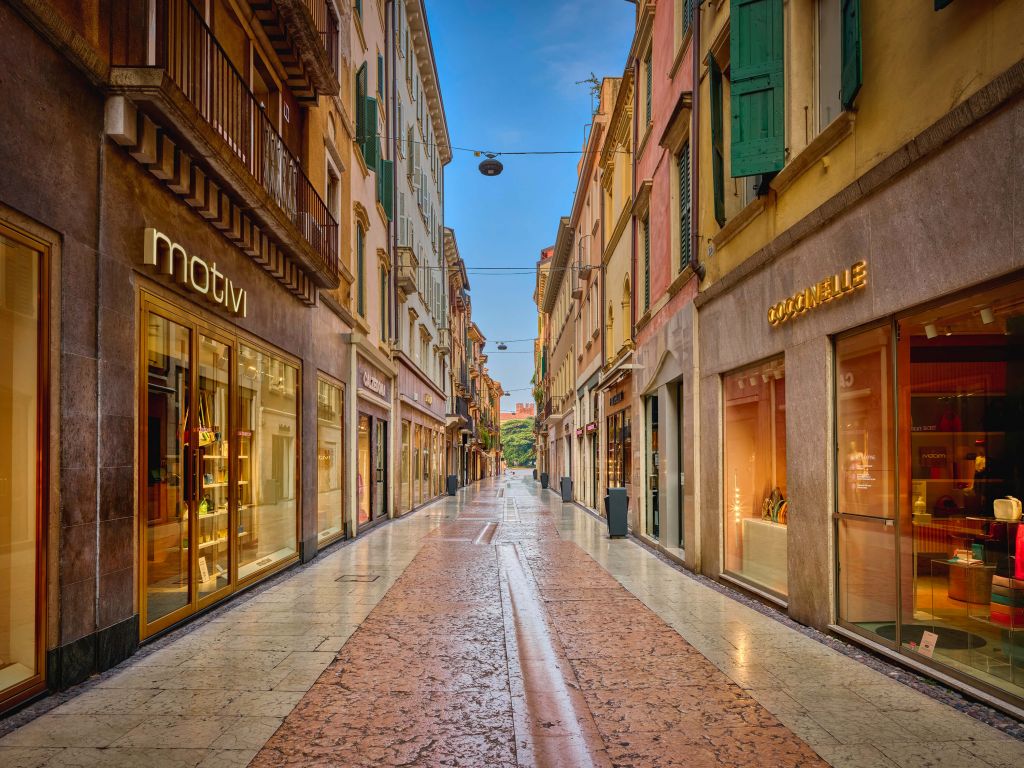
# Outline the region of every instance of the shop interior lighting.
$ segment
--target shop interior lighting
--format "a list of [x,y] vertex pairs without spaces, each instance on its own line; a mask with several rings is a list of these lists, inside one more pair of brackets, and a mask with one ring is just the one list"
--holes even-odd
[[925,332],[926,336],[929,340],[935,338],[938,334],[936,327],[933,323],[927,323],[924,327]]
[[767,384],[769,380],[769,374],[766,372],[761,374],[762,383]]
[[738,387],[741,391],[745,388],[745,384],[744,380],[741,378],[737,380]]
[[944,335],[948,337],[952,335],[952,331],[951,326],[946,326],[945,330]]
[[751,387],[752,387],[756,386],[757,382],[757,381],[756,377],[752,376],[751,376],[749,380],[749,383]]
[[995,317],[991,307],[981,307],[980,314],[983,324],[987,325],[992,323],[995,321]]

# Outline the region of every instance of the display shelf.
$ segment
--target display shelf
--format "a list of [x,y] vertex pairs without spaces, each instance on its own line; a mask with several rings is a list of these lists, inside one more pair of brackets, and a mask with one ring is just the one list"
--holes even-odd
[[227,538],[220,538],[208,542],[204,542],[197,545],[197,548],[201,550],[207,548],[214,546],[227,544]]

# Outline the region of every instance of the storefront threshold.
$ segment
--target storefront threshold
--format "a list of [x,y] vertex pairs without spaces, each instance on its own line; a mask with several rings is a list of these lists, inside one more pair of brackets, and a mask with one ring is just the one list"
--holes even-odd
[[636,534],[636,538],[648,547],[654,549],[676,564],[688,568],[685,558],[685,550],[680,548],[675,548],[669,547],[663,544],[658,540],[644,533]]
[[753,595],[778,607],[784,611],[788,611],[788,602],[773,594],[759,588],[749,583],[731,576],[725,573],[721,573],[718,578],[722,581],[726,582],[730,585],[738,588],[745,592]]
[[950,688],[966,696],[981,702],[1018,720],[1024,721],[1024,710],[996,696],[953,676],[947,674],[935,667],[922,662],[838,625],[830,624],[826,628],[831,632],[899,665],[923,676],[933,679]]

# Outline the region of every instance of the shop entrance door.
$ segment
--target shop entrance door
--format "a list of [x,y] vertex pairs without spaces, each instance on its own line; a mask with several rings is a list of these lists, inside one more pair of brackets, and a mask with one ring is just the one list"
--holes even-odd
[[648,519],[648,533],[656,539],[660,536],[660,518],[658,481],[659,467],[658,402],[658,395],[646,397],[647,423],[647,464],[646,468],[647,480],[646,484]]
[[685,490],[684,433],[684,393],[683,386],[680,382],[675,388],[676,401],[677,469],[678,488],[677,507],[678,545],[680,549],[684,548],[685,537],[684,530]]
[[373,519],[376,520],[386,516],[387,480],[387,459],[388,453],[387,446],[388,422],[377,419],[375,423],[375,472],[374,505]]

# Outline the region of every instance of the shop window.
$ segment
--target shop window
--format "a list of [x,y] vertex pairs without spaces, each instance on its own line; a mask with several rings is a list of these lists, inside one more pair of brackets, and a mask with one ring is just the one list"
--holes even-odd
[[631,433],[629,408],[613,414],[607,418],[607,475],[608,487],[626,487],[630,484],[631,470]]
[[357,442],[357,524],[362,525],[368,523],[371,518],[371,496],[370,483],[372,482],[371,471],[370,430],[370,417],[360,414],[358,423]]
[[22,695],[42,684],[42,594],[44,561],[40,536],[45,513],[42,489],[44,461],[43,431],[45,399],[40,397],[40,346],[44,330],[41,296],[46,255],[42,246],[0,227],[0,524],[0,676],[0,700]]
[[200,333],[198,349],[198,379],[197,428],[195,445],[198,470],[197,543],[198,590],[202,598],[226,588],[230,582],[229,552],[230,548],[229,528],[231,476],[230,449],[230,382],[232,350],[229,344]]
[[787,517],[785,392],[784,363],[780,357],[723,376],[724,424],[724,494],[725,572],[782,597],[787,595]]
[[403,512],[412,509],[411,486],[411,425],[409,421],[403,419],[401,438],[401,463],[400,490],[401,508]]
[[[1020,498],[1024,490],[1024,287],[1019,281],[971,295],[897,319],[895,326],[863,332],[837,341],[837,465],[848,467],[839,479],[839,571],[842,624],[915,656],[937,663],[1020,702],[1024,697],[1024,523],[1020,522]],[[898,535],[883,526],[895,518]],[[868,400],[864,389],[882,391]]]
[[148,313],[145,331],[147,348],[146,441],[146,486],[144,506],[145,590],[145,622],[151,624],[185,609],[190,605],[191,563],[189,557],[190,529],[194,476],[189,437],[194,416],[188,407],[191,389],[191,329],[155,313]]
[[318,468],[318,543],[325,543],[341,536],[344,531],[343,518],[343,457],[344,453],[343,430],[343,389],[324,378],[318,378],[317,420]]
[[423,444],[422,427],[415,424],[414,431],[413,465],[414,505],[417,506],[421,504],[423,499],[421,479],[422,477],[422,462]]
[[298,368],[275,356],[243,345],[239,350],[238,526],[239,576],[240,581],[297,554],[297,508]]

